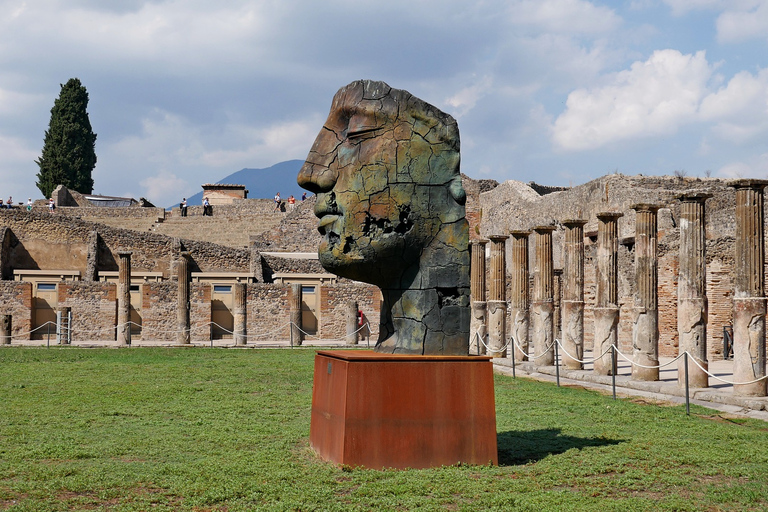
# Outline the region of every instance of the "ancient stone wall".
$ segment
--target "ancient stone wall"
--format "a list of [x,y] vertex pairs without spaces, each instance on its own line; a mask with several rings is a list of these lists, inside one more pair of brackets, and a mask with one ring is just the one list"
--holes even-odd
[[12,337],[19,339],[29,339],[29,334],[32,327],[32,306],[33,302],[32,289],[32,283],[28,282],[0,281],[0,315],[12,315]]
[[328,339],[343,340],[346,335],[346,315],[348,302],[355,300],[358,304],[358,308],[363,311],[365,319],[370,325],[370,341],[372,347],[378,338],[379,323],[381,302],[381,294],[377,287],[362,283],[348,283],[327,284],[320,287],[320,305],[321,313],[319,321],[319,334],[321,338]]
[[290,338],[290,307],[291,285],[287,284],[259,284],[247,285],[247,343],[254,343],[265,342],[277,339],[284,340]]
[[71,327],[73,341],[116,340],[117,301],[117,286],[113,283],[66,282],[58,284],[58,307],[71,307],[72,320]]

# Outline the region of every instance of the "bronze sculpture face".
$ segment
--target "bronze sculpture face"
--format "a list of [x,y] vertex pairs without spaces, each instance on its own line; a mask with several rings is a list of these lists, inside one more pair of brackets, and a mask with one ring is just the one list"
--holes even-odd
[[315,213],[320,219],[318,230],[323,236],[318,255],[324,268],[341,276],[377,285],[383,290],[385,309],[377,350],[388,352],[466,354],[469,322],[469,267],[468,230],[464,208],[465,196],[459,172],[459,134],[454,118],[404,91],[393,89],[383,82],[357,81],[339,90],[335,97],[326,123],[316,139],[298,178],[301,186],[317,194]]

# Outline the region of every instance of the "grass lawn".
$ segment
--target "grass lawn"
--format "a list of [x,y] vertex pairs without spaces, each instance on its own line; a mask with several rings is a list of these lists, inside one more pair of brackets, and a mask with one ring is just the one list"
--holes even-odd
[[0,350],[0,510],[324,510],[691,510],[768,510],[768,424],[757,420],[727,419],[710,410],[692,406],[692,416],[685,416],[684,406],[665,407],[605,397],[594,392],[502,376],[495,377],[500,466],[456,466],[430,470],[380,471],[340,468],[317,459],[308,445],[314,350],[139,349],[13,348]]

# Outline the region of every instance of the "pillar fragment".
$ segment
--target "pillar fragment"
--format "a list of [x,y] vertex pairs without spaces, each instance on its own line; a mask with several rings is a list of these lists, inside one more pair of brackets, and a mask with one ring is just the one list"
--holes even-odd
[[644,381],[657,381],[659,377],[659,368],[646,368],[658,365],[658,342],[659,338],[658,321],[658,265],[657,242],[657,213],[660,206],[651,204],[637,204],[632,206],[636,213],[635,248],[635,282],[636,286],[633,311],[633,358],[632,379]]
[[[705,200],[713,195],[699,192],[681,195],[680,200],[680,234],[677,319],[679,346],[679,353],[688,352],[698,364],[688,363],[688,382],[690,386],[700,388],[709,386],[708,374],[704,370],[708,370],[707,349],[707,331],[708,309],[706,290],[706,251]],[[681,357],[678,361],[678,383],[681,387],[685,386],[685,362]]]
[[553,315],[554,311],[554,284],[552,238],[553,226],[539,226],[534,228],[535,257],[533,273],[533,297],[531,303],[535,364],[539,366],[550,366],[555,364],[554,333]]
[[510,288],[510,313],[511,337],[518,346],[511,345],[509,351],[514,348],[516,361],[528,361],[529,339],[529,316],[530,302],[529,279],[529,239],[530,231],[518,230],[510,231],[511,239],[511,266],[510,275],[511,279]]
[[117,290],[117,344],[120,346],[126,346],[131,344],[131,326],[130,321],[131,299],[130,293],[131,279],[131,251],[118,251],[118,268],[119,272]]
[[233,335],[235,345],[243,346],[247,344],[247,287],[245,283],[238,282],[233,285]]
[[768,184],[768,180],[733,180],[727,184],[736,189],[736,219],[734,303],[733,321],[734,325],[734,382],[746,383],[734,385],[734,393],[743,396],[766,396],[766,379],[750,382],[766,376],[765,318],[766,310],[764,270],[764,188]]
[[347,301],[346,316],[346,345],[356,345],[358,341],[359,329],[358,321],[359,317],[358,312],[358,303],[353,300]]
[[616,365],[611,353],[611,347],[618,344],[619,307],[618,300],[618,219],[624,215],[618,212],[601,212],[597,214],[598,226],[596,273],[596,290],[594,314],[594,335],[593,354],[595,358],[594,365],[594,372],[599,375],[616,375]]
[[190,253],[186,251],[182,251],[177,261],[176,270],[178,291],[177,314],[177,343],[182,344],[190,344],[191,340],[190,333],[190,276],[189,267]]
[[491,241],[489,294],[487,305],[488,309],[488,356],[499,358],[505,356],[504,348],[506,343],[506,243],[508,236],[502,235],[494,235],[489,237]]
[[471,251],[471,310],[470,341],[469,355],[484,355],[486,351],[484,344],[486,342],[487,328],[486,278],[486,270],[485,253],[488,240],[480,239],[475,239],[470,241]]
[[0,345],[10,345],[12,338],[12,315],[6,314],[0,316]]
[[304,334],[302,328],[302,288],[301,284],[295,283],[291,285],[290,314],[290,328],[291,344],[294,345],[301,346],[304,339]]
[[584,242],[583,227],[587,220],[575,219],[569,219],[562,222],[565,228],[565,239],[563,259],[562,316],[562,341],[564,349],[563,354],[564,366],[570,369],[583,369],[583,357],[584,335]]

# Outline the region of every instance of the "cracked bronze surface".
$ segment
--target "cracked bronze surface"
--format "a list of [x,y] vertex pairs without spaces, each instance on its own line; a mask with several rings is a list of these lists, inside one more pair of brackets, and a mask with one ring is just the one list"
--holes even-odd
[[298,176],[298,185],[318,195],[314,212],[319,219],[318,229],[323,238],[318,250],[320,262],[328,271],[341,276],[379,286],[383,294],[382,322],[376,350],[381,352],[456,355],[468,355],[469,311],[469,237],[464,205],[466,197],[461,181],[458,126],[453,118],[405,91],[390,88],[385,82],[355,81],[340,89],[334,97],[328,119],[318,135]]

